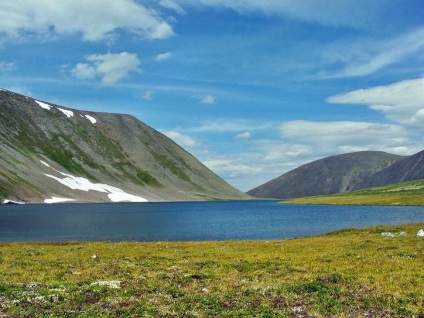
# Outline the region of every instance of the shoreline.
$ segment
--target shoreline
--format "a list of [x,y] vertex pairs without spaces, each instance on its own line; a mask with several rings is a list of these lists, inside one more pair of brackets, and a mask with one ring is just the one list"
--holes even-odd
[[[0,316],[33,317],[99,317],[133,316],[150,317],[244,317],[248,316],[287,317],[307,316],[324,317],[329,315],[345,317],[374,316],[384,312],[387,317],[417,317],[422,314],[424,274],[422,245],[424,238],[415,236],[418,230],[424,228],[424,222],[410,224],[368,227],[363,229],[345,229],[318,236],[293,239],[261,241],[158,242],[83,242],[49,243],[0,243]],[[405,236],[385,237],[383,232],[409,233]]]

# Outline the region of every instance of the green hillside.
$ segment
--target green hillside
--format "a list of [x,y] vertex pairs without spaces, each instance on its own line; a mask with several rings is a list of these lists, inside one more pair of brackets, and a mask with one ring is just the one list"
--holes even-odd
[[129,115],[92,112],[73,109],[38,100],[5,90],[0,90],[0,202],[6,199],[30,203],[55,202],[62,201],[85,202],[160,201],[201,200],[217,198],[226,199],[248,199],[248,196],[235,189],[206,167],[198,160],[166,136]]
[[284,203],[303,204],[317,204],[340,205],[397,205],[420,206],[424,205],[424,179],[419,180],[366,189],[334,195],[319,196],[298,198],[282,202]]

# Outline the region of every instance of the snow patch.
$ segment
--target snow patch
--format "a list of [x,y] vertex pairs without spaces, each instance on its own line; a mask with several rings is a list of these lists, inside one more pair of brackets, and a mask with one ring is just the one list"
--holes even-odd
[[40,101],[36,100],[34,100],[40,107],[44,109],[51,110],[52,106]]
[[113,202],[147,202],[147,200],[143,198],[126,193],[122,190],[120,189],[116,189],[120,191],[118,191],[112,192],[108,194],[109,199]]
[[69,118],[74,116],[74,113],[72,111],[63,109],[58,107],[56,108],[63,113]]
[[78,177],[58,171],[56,171],[60,173],[64,178],[57,177],[49,174],[44,174],[48,177],[54,179],[69,188],[73,190],[90,191],[96,191],[106,193],[112,202],[145,202],[149,201],[144,198],[126,193],[126,192],[119,188],[114,187],[106,184],[93,183],[87,179],[82,177]]
[[85,115],[86,118],[93,124],[97,123],[97,120],[93,117],[89,115]]
[[6,199],[1,203],[4,204],[24,204],[26,203],[14,201]]
[[59,203],[66,202],[75,201],[74,199],[64,198],[54,197],[54,196],[50,199],[46,199],[45,198],[44,203],[48,204]]
[[48,167],[51,167],[49,164],[41,160],[39,161],[44,165]]

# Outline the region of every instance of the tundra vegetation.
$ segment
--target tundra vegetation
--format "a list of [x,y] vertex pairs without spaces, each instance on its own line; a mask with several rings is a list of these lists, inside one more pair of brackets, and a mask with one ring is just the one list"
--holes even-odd
[[[0,243],[0,317],[365,317],[424,317],[424,238],[415,234],[424,227],[422,223],[396,226],[378,226],[365,229],[348,229],[314,237],[269,241],[175,242],[128,242]],[[381,236],[382,231],[394,233],[394,237]],[[406,236],[395,235],[406,231]]]
[[350,192],[334,195],[330,195],[309,197],[292,199],[284,202],[284,203],[305,204],[317,204],[340,205],[393,205],[416,206],[420,206],[424,205],[424,180],[417,180],[408,182],[389,185]]

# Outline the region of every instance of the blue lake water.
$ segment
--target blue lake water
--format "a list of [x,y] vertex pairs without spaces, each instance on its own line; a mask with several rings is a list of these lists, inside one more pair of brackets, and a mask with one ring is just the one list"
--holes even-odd
[[195,202],[149,203],[79,204],[31,205],[0,205],[0,241],[5,242],[34,241],[194,241],[217,240],[249,240],[282,239],[322,234],[342,228],[363,227],[380,224],[394,224],[424,222],[424,207],[369,206],[329,206],[307,205],[281,205],[274,201],[232,201],[230,202]]

